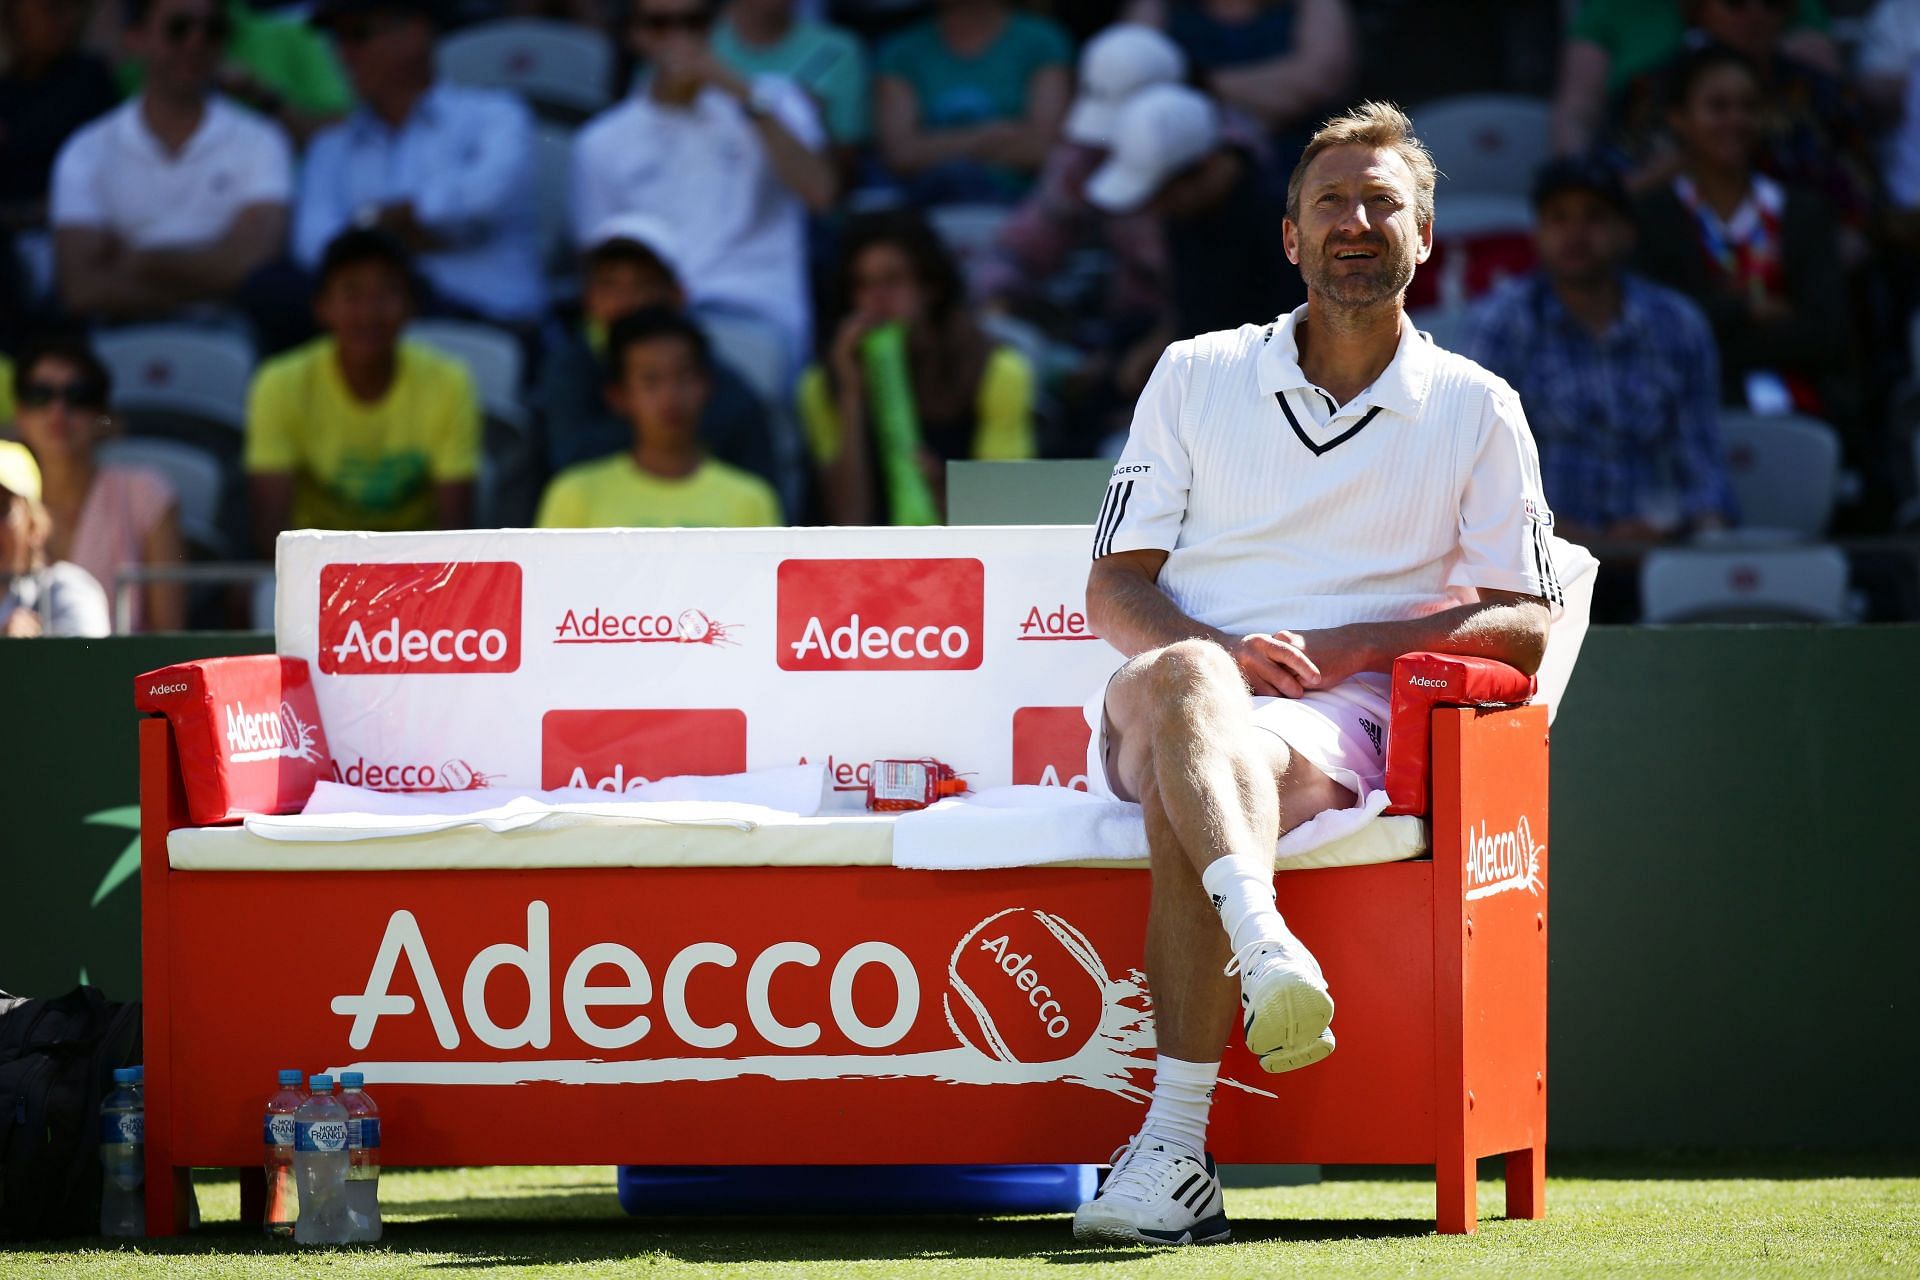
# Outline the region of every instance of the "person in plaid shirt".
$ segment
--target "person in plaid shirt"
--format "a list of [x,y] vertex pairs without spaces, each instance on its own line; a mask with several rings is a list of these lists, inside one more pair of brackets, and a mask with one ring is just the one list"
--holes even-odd
[[1544,167],[1535,183],[1536,239],[1541,269],[1494,294],[1471,316],[1461,352],[1507,380],[1519,394],[1539,448],[1545,490],[1562,535],[1574,541],[1653,545],[1726,524],[1735,510],[1719,451],[1719,358],[1711,331],[1700,309],[1683,295],[1624,271],[1633,240],[1629,201],[1616,175],[1596,163],[1563,158]]

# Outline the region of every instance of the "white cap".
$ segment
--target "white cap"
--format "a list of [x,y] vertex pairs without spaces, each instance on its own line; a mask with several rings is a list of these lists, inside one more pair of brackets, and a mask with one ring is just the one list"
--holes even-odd
[[1117,115],[1110,155],[1087,182],[1086,195],[1093,204],[1112,213],[1129,213],[1147,202],[1169,178],[1213,150],[1221,135],[1216,109],[1208,96],[1182,85],[1163,84],[1148,87],[1132,97]]
[[0,440],[0,490],[34,501],[40,500],[42,490],[41,475],[35,459],[26,446],[17,442]]
[[631,212],[608,217],[595,227],[585,246],[588,254],[613,242],[632,242],[654,253],[677,279],[681,276],[674,234],[665,222],[649,214]]
[[1186,59],[1178,46],[1158,29],[1140,24],[1117,24],[1102,31],[1086,44],[1079,62],[1079,90],[1064,123],[1064,134],[1070,141],[1099,146],[1111,145],[1116,115],[1127,100],[1140,90],[1155,84],[1183,82],[1186,74]]

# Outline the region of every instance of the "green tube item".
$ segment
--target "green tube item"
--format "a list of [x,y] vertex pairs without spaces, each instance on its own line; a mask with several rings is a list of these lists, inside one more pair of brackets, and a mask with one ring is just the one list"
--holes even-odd
[[913,395],[906,346],[905,326],[892,322],[869,331],[861,341],[870,415],[889,506],[890,523],[897,526],[941,524],[937,499],[915,460],[923,442]]

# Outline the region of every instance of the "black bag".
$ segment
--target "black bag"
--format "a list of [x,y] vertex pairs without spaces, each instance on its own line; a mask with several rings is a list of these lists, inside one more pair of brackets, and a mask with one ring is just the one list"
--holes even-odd
[[98,1234],[102,1184],[98,1111],[112,1084],[112,1071],[140,1060],[141,1003],[110,1003],[97,988],[82,985],[64,996],[27,1000],[0,993],[0,1240]]

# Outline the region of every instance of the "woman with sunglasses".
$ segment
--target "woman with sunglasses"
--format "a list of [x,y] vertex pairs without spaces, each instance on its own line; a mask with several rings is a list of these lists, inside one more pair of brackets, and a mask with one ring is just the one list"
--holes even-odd
[[[30,340],[13,366],[17,432],[36,458],[42,477],[42,501],[53,521],[46,551],[50,560],[75,562],[111,592],[120,570],[131,566],[175,564],[185,559],[178,526],[176,495],[165,477],[150,469],[97,463],[94,450],[112,427],[108,412],[110,380],[107,370],[83,339],[66,334]],[[131,626],[134,631],[176,631],[185,625],[185,596],[180,583],[148,582],[131,594]]]

